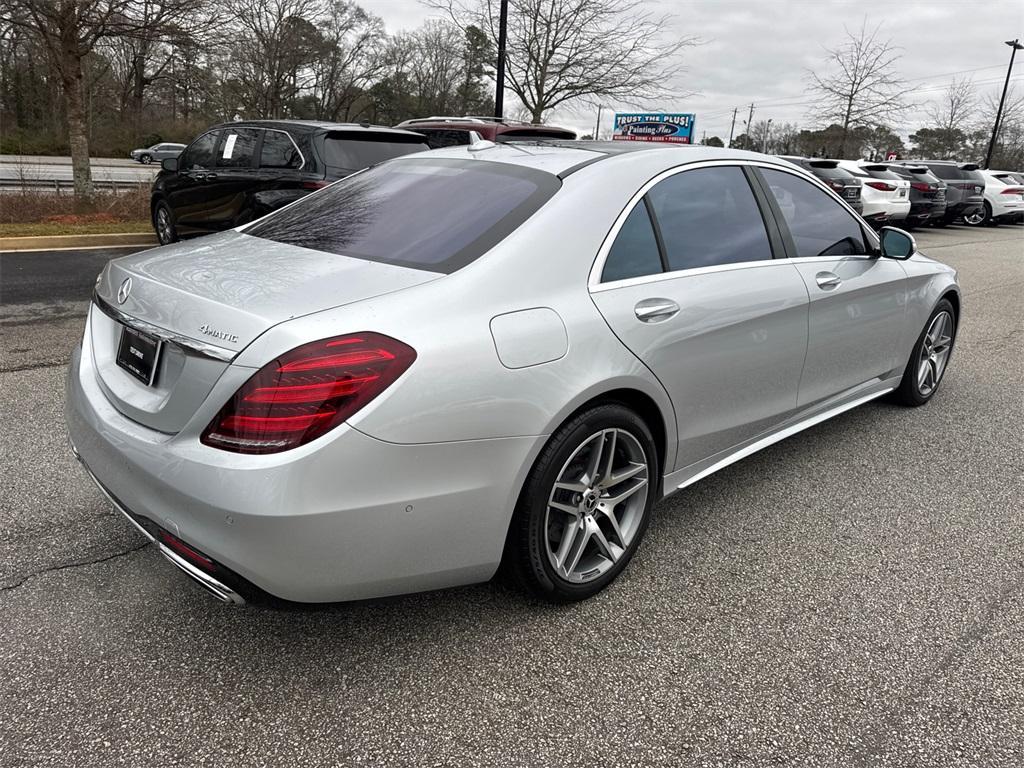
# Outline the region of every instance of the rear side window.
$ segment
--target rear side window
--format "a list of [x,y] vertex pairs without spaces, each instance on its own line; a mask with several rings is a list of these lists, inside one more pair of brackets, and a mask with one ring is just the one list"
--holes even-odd
[[247,234],[295,246],[375,261],[445,273],[453,272],[476,259],[514,231],[555,193],[561,184],[557,176],[542,171],[505,164],[436,158],[428,160],[411,159],[382,165],[349,177],[262,219],[245,230]]
[[265,130],[259,166],[263,168],[276,169],[299,169],[303,163],[303,158],[288,134],[281,131],[271,130]]
[[223,132],[223,137],[217,149],[216,168],[253,168],[257,141],[259,136],[259,130],[239,127],[239,129],[228,129]]
[[344,173],[352,173],[384,161],[412,153],[429,149],[424,139],[409,137],[402,139],[389,134],[367,132],[356,134],[341,132],[330,132],[323,139],[323,152],[325,164],[333,170]]
[[634,207],[620,229],[606,259],[602,274],[602,282],[606,282],[659,273],[663,271],[656,237],[645,201],[641,200]]
[[762,173],[782,213],[795,245],[798,257],[865,254],[865,249],[862,231],[857,221],[834,199],[810,182],[789,173],[762,168]]
[[765,225],[746,177],[740,168],[732,166],[699,169],[678,173],[660,182],[650,191],[649,196],[661,234],[669,270],[673,271],[732,263],[772,259],[772,253]]

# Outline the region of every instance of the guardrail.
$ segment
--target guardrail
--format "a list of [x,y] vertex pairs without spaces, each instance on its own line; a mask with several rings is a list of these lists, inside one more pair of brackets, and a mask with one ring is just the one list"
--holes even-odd
[[[73,179],[0,179],[0,190],[25,190],[50,191],[60,194],[63,190],[72,191],[74,187]],[[122,190],[127,191],[143,186],[147,187],[152,184],[152,179],[123,180],[103,179],[93,178],[92,183],[95,189],[117,192]]]

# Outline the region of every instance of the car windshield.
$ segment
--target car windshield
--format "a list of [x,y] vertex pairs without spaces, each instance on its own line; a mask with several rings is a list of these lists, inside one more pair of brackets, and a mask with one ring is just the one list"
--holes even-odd
[[324,163],[333,170],[349,173],[401,156],[429,149],[422,136],[406,136],[402,134],[375,134],[367,132],[356,134],[348,132],[330,132],[324,137],[323,144]]
[[445,273],[452,272],[472,262],[510,234],[546,202],[560,188],[561,181],[553,174],[509,164],[467,160],[409,159],[387,163],[354,175],[255,223],[244,233],[282,243],[369,260]]

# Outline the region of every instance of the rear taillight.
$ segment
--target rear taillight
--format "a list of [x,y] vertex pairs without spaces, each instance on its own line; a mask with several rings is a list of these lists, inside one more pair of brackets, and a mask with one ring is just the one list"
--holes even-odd
[[1024,188],[1018,187],[1011,187],[1005,189],[1001,191],[1001,194],[1017,195],[1024,194]]
[[927,192],[932,190],[929,184],[920,182],[912,182],[911,187],[916,190]]
[[840,191],[844,190],[845,184],[840,180],[829,180],[828,183],[833,189]]
[[315,181],[303,181],[301,185],[302,189],[315,190],[320,189],[327,186],[332,182],[325,180],[317,180]]
[[242,386],[202,433],[201,442],[209,446],[234,452],[265,454],[291,449],[317,438],[349,418],[393,383],[415,360],[416,352],[409,346],[387,336],[367,332],[327,339],[300,346],[263,367]]
[[877,190],[891,192],[897,189],[896,185],[891,184],[881,181],[865,181],[865,185]]

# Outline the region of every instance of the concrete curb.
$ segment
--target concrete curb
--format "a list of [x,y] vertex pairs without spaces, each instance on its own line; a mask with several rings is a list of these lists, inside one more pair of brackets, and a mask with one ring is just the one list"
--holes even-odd
[[147,245],[158,245],[155,233],[150,232],[135,233],[88,234],[78,235],[14,237],[0,237],[0,251],[50,250]]

